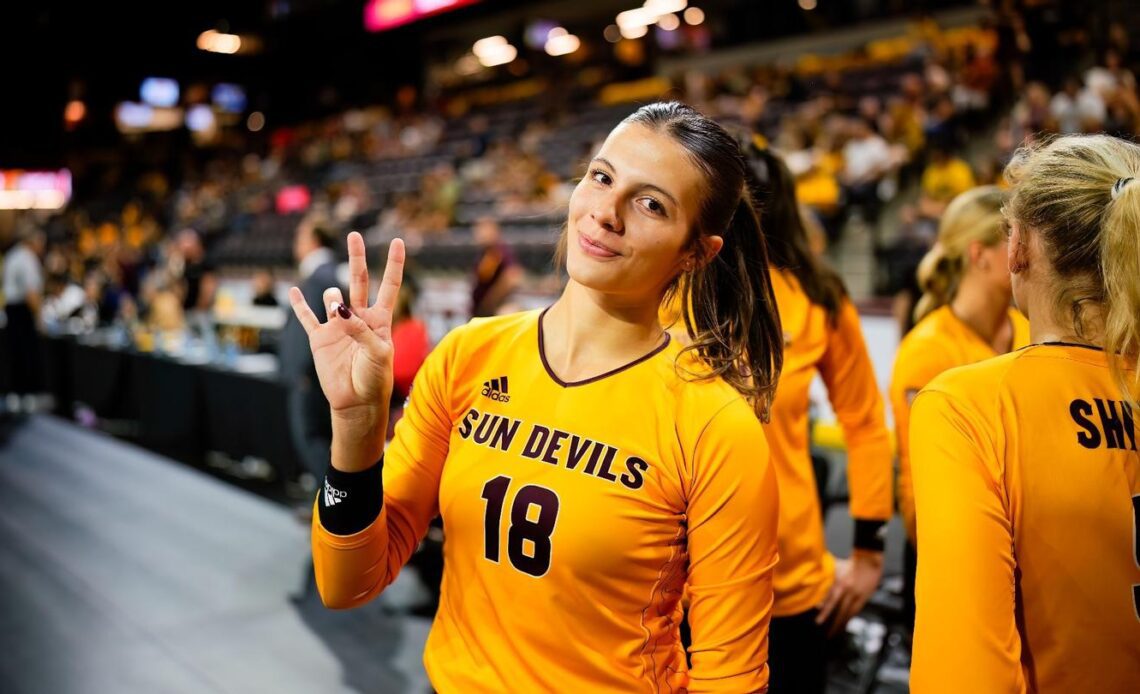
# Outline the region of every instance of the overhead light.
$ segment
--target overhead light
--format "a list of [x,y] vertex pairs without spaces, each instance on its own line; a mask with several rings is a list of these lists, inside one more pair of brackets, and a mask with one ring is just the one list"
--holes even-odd
[[196,133],[210,133],[216,130],[217,121],[213,110],[210,106],[203,104],[198,104],[190,107],[186,112],[185,117],[185,122],[188,129]]
[[629,10],[619,13],[616,17],[615,23],[623,30],[623,36],[626,29],[638,27],[647,27],[655,22],[658,16],[655,12],[643,7]]
[[198,38],[197,43],[198,48],[205,51],[226,54],[233,54],[240,50],[242,43],[241,39],[238,35],[218,32],[212,29],[202,32]]
[[705,19],[705,14],[703,10],[697,7],[690,7],[685,10],[683,16],[686,23],[693,26],[700,25]]
[[817,0],[798,0],[799,7],[806,11],[811,11],[817,8]]
[[266,121],[264,114],[259,111],[253,111],[247,119],[247,128],[252,132],[257,132],[263,129]]
[[658,16],[679,12],[685,9],[688,4],[688,0],[646,0],[644,4],[644,8],[649,11],[654,13]]
[[674,14],[671,13],[663,15],[658,19],[657,24],[663,31],[673,31],[680,27],[680,19]]
[[478,55],[480,63],[486,67],[491,67],[508,64],[514,60],[517,56],[517,49],[508,43],[489,50],[484,49],[483,55]]
[[120,102],[114,110],[114,120],[119,131],[125,134],[132,133],[173,130],[182,126],[184,121],[182,110],[177,108],[162,108],[134,102]]
[[76,124],[83,120],[86,115],[86,107],[83,101],[77,100],[72,100],[66,105],[64,115],[65,122],[72,125]]
[[578,50],[580,46],[580,39],[576,36],[572,34],[561,34],[563,35],[553,36],[546,42],[545,51],[552,56],[560,56],[570,54]]
[[148,77],[142,81],[140,88],[140,98],[142,102],[155,107],[172,107],[178,104],[180,93],[178,82],[170,78]]
[[547,35],[547,39],[563,37],[568,35],[568,31],[564,28],[560,26],[558,26],[551,29],[550,30]]
[[493,54],[509,44],[506,38],[500,35],[496,35],[478,40],[474,44],[472,50],[473,54],[481,58],[485,55]]
[[622,36],[620,28],[615,24],[611,24],[606,27],[603,33],[603,35],[606,41],[612,43],[616,43],[621,40]]
[[56,210],[61,208],[67,203],[67,196],[60,191],[48,190],[35,192],[14,190],[0,190],[0,209],[7,210],[18,209],[16,210],[37,209]]
[[634,26],[622,27],[620,31],[623,38],[630,39],[637,39],[643,37],[648,33],[648,29],[647,25],[632,25]]

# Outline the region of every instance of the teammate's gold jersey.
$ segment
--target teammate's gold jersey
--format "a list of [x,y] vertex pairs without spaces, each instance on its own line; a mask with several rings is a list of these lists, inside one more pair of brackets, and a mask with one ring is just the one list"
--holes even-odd
[[[898,506],[912,543],[915,538],[913,491],[909,450],[909,422],[911,402],[916,394],[937,375],[951,368],[977,362],[997,355],[992,346],[955,315],[947,304],[935,310],[921,320],[901,341],[895,359],[889,393],[894,419],[899,459]],[[1012,349],[1016,350],[1029,344],[1029,323],[1017,309],[1009,308],[1009,318],[1012,328]]]
[[[763,430],[750,405],[724,381],[686,381],[674,367],[679,347],[671,342],[647,356],[609,374],[572,384],[560,381],[545,362],[539,312],[475,321],[450,333],[432,353],[417,376],[407,410],[385,455],[383,509],[376,523],[354,536],[334,536],[316,524],[312,541],[318,584],[327,603],[349,606],[365,602],[391,582],[438,513],[444,521],[444,573],[441,601],[426,647],[425,664],[434,687],[441,692],[723,692],[763,692],[768,684],[767,639],[776,551],[777,489]],[[687,580],[690,593],[691,671],[679,640],[680,595]]]
[[1140,511],[1140,459],[1137,450],[1136,412],[1127,405],[1111,377],[1104,352],[1078,345],[1037,345],[943,373],[919,393],[912,408],[911,438],[918,537],[917,614],[911,680],[915,692],[987,692],[1098,693],[1135,692],[1140,684],[1140,550],[1136,535]]
[[795,615],[817,606],[826,596],[834,580],[834,558],[827,552],[818,493],[809,448],[809,387],[817,372],[823,378],[831,404],[844,432],[847,445],[847,471],[851,513],[856,519],[887,520],[892,514],[892,465],[889,434],[885,426],[883,399],[879,391],[855,307],[845,299],[834,324],[824,308],[811,302],[791,273],[772,268],[771,276],[783,327],[785,344],[784,362],[769,423],[764,426],[780,488],[779,563],[775,572],[775,616]]

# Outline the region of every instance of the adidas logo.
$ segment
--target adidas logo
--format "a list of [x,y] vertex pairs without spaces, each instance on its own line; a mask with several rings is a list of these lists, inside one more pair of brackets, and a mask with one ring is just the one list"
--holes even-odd
[[325,507],[327,508],[339,503],[347,497],[347,492],[332,487],[326,479],[324,486],[324,493]]
[[509,402],[510,398],[508,394],[508,380],[506,376],[493,379],[484,383],[481,393],[484,396],[492,400],[505,403]]

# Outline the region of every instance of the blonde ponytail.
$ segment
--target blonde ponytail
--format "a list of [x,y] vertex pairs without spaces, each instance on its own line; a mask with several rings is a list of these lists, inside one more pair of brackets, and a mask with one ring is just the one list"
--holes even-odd
[[981,186],[969,190],[956,197],[945,210],[939,226],[938,241],[920,262],[917,272],[918,284],[923,293],[914,309],[914,318],[916,323],[930,313],[953,300],[966,268],[966,259],[971,242],[978,241],[988,247],[1001,242],[1004,237],[1004,221],[1001,210],[1004,199],[1002,191],[995,186]]
[[1121,356],[1135,357],[1140,351],[1140,181],[1122,178],[1106,212],[1101,237],[1101,267],[1105,290],[1104,331],[1105,349],[1109,357],[1112,374],[1127,399],[1135,405],[1140,396],[1140,369],[1130,377],[1125,373]]
[[946,249],[941,243],[937,243],[926,254],[918,266],[917,277],[919,286],[923,293],[916,305],[914,312],[914,319],[916,323],[933,311],[950,302],[953,298],[962,273],[963,259],[961,255],[953,258],[947,256]]

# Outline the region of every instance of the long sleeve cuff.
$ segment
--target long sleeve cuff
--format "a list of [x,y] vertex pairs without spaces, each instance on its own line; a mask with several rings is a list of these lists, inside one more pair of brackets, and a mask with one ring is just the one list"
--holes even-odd
[[882,552],[885,547],[886,525],[885,521],[879,520],[855,519],[854,548],[869,551]]

